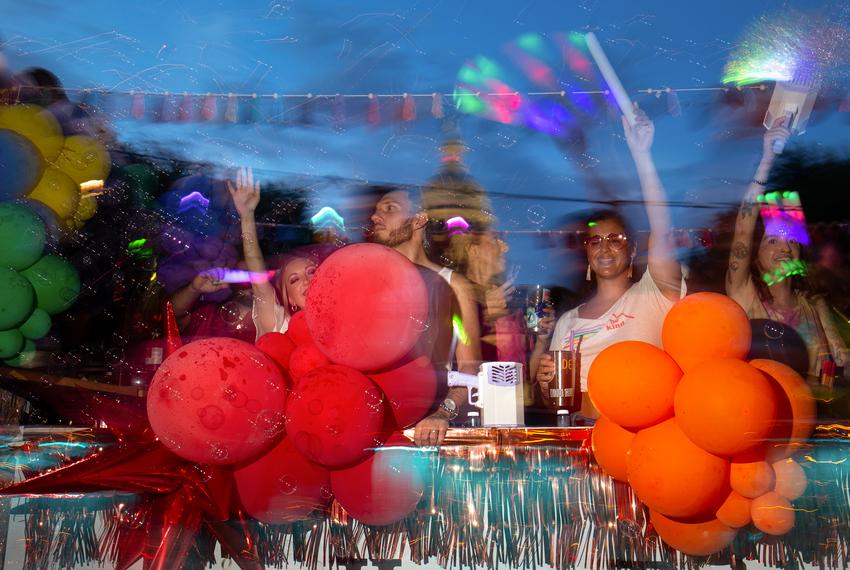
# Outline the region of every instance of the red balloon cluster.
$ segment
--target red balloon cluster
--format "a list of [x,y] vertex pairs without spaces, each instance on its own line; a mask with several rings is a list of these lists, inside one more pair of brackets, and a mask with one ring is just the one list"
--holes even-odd
[[587,391],[602,416],[593,430],[592,447],[598,464],[612,477],[630,484],[639,498],[650,508],[652,525],[668,545],[690,555],[709,555],[731,544],[739,528],[752,524],[761,532],[781,536],[794,526],[794,511],[790,503],[804,494],[807,482],[804,470],[791,456],[796,445],[810,437],[815,419],[814,399],[803,379],[787,365],[768,360],[743,361],[749,350],[751,329],[744,311],[730,298],[714,293],[697,293],[677,302],[666,317],[662,331],[664,350],[640,341],[619,342],[600,353],[589,371]]
[[326,506],[332,494],[350,515],[367,524],[384,525],[401,519],[414,509],[424,491],[423,478],[411,454],[418,454],[397,430],[416,424],[432,409],[437,391],[437,377],[429,359],[411,354],[428,316],[427,292],[418,271],[403,255],[377,244],[357,244],[340,249],[323,261],[311,283],[306,309],[292,316],[286,334],[270,333],[260,338],[255,345],[278,364],[284,375],[292,380],[285,410],[286,438],[270,453],[236,472],[237,489],[247,513],[266,522],[286,522],[307,516],[314,508]]
[[274,362],[254,346],[239,340],[224,338],[211,338],[195,341],[179,348],[165,359],[155,374],[148,391],[147,412],[152,429],[166,447],[179,456],[199,463],[226,465],[252,460],[270,449],[284,429],[284,413],[287,396],[284,378]]

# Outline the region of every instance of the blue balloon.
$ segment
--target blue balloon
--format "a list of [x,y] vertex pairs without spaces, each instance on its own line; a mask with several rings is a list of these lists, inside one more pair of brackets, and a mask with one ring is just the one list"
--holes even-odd
[[17,133],[7,129],[0,129],[0,200],[18,197],[32,190],[40,179],[42,172],[41,158],[38,150],[29,140]]

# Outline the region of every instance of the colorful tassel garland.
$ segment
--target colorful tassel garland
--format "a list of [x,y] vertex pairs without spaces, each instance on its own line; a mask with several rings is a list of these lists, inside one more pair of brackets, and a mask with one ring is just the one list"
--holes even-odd
[[131,114],[134,119],[140,120],[144,118],[145,112],[145,101],[144,94],[140,93],[133,93],[132,96]]
[[313,124],[313,118],[312,114],[313,110],[313,106],[315,101],[312,93],[309,93],[306,100],[300,106],[300,123],[304,125],[309,125]]
[[374,125],[378,125],[380,122],[380,111],[378,97],[370,93],[368,97],[369,97],[369,105],[367,113],[367,120],[370,124]]
[[239,122],[248,124],[256,122],[258,114],[258,100],[256,94],[252,94],[243,107],[241,116]]
[[405,92],[402,108],[402,120],[406,122],[412,121],[416,119],[416,110],[414,97],[406,93]]
[[184,93],[181,103],[178,110],[178,118],[180,122],[186,122],[191,121],[192,117],[192,109],[193,103],[192,96],[188,93]]
[[666,91],[667,95],[667,109],[669,114],[674,117],[679,117],[682,113],[680,102],[677,93],[673,90],[667,87]]
[[337,131],[344,129],[345,119],[345,102],[344,98],[341,94],[337,94],[334,98],[333,105],[333,116],[334,126]]
[[433,117],[437,119],[441,119],[444,117],[443,102],[442,94],[438,93],[434,93],[432,96],[432,100],[431,113]]
[[213,94],[208,93],[204,99],[202,106],[201,112],[201,116],[202,120],[207,121],[211,121],[215,119],[217,115],[217,99]]
[[237,100],[234,94],[230,93],[228,97],[223,118],[225,122],[234,123],[237,121]]

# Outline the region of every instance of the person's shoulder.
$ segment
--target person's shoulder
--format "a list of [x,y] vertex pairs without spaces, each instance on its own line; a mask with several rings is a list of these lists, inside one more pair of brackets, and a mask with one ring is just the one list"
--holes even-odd
[[445,278],[436,271],[428,267],[416,264],[415,266],[423,280],[426,288],[430,296],[443,297],[443,296],[450,297],[455,294],[452,288]]
[[452,274],[451,283],[451,287],[459,294],[471,295],[473,291],[473,287],[471,281],[463,275],[455,271]]
[[572,325],[578,318],[579,310],[583,303],[567,311],[560,316],[556,322],[556,330],[560,327],[568,327]]

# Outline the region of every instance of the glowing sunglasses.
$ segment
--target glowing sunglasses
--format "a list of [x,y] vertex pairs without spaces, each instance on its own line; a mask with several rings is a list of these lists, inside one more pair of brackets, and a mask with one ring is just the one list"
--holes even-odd
[[621,250],[625,248],[628,242],[628,238],[626,235],[619,233],[611,233],[605,236],[599,235],[594,235],[584,240],[585,247],[592,249],[597,249],[601,248],[604,241],[607,241],[609,246],[613,250]]

